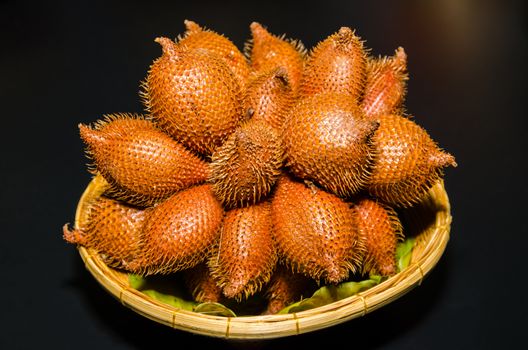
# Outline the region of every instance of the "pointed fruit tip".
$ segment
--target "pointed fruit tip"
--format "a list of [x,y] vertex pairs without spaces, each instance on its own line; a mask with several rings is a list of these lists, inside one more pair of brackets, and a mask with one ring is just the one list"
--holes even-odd
[[396,59],[404,64],[406,63],[407,59],[407,55],[403,47],[402,48],[401,46],[397,48],[394,55]]
[[449,153],[441,151],[440,151],[433,153],[430,158],[431,162],[436,166],[440,168],[443,167],[449,167],[447,166],[457,167],[458,165],[455,160],[455,157]]
[[88,134],[91,131],[93,131],[91,127],[88,126],[81,123],[78,124],[79,131],[81,135],[82,138],[84,138],[84,135]]
[[341,27],[337,33],[339,37],[349,37],[353,35],[355,35],[354,34],[353,30],[349,27]]
[[154,41],[159,44],[161,45],[163,54],[170,55],[174,55],[176,52],[176,44],[170,39],[166,37],[156,37]]
[[260,23],[256,22],[252,22],[250,25],[250,29],[253,37],[253,40],[258,40],[270,35],[269,33]]
[[83,240],[83,236],[81,235],[79,230],[69,228],[69,223],[66,223],[63,227],[63,237],[68,243],[77,244],[82,244]]
[[223,287],[222,292],[226,297],[231,298],[235,298],[242,292],[244,285],[238,282],[232,281],[231,280],[228,284]]
[[395,51],[395,56],[401,58],[406,59],[407,57],[407,55],[403,47],[399,46]]
[[250,24],[250,28],[252,31],[257,30],[257,31],[260,30],[265,30],[261,24],[255,21]]
[[337,33],[331,37],[336,45],[346,50],[350,50],[349,45],[353,43],[356,43],[362,45],[361,39],[357,36],[356,36],[354,31],[351,28],[347,27],[341,27]]
[[380,267],[380,273],[384,276],[390,276],[395,274],[396,273],[396,269],[395,264],[387,264]]
[[336,284],[342,281],[347,277],[347,273],[341,269],[340,270],[337,266],[333,266],[327,270],[326,277],[326,281],[332,284]]
[[92,128],[83,124],[79,124],[79,128],[81,139],[86,143],[90,145],[92,145],[101,141],[104,139],[100,131],[92,129]]
[[185,19],[184,22],[185,27],[188,32],[192,32],[201,31],[202,29],[199,24],[198,24],[195,22],[194,21]]

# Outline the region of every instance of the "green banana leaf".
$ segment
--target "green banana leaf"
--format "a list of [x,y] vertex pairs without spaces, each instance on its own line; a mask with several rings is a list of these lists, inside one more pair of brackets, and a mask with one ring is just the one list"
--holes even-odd
[[191,311],[198,305],[196,302],[189,301],[190,299],[186,294],[186,293],[179,288],[177,281],[173,280],[167,276],[162,276],[163,278],[156,276],[145,277],[134,274],[129,274],[128,277],[129,283],[131,287],[147,295],[156,300],[174,307],[180,309]]
[[[181,284],[165,276],[160,277],[156,276],[143,277],[139,275],[129,274],[128,278],[130,286],[135,289],[142,292],[156,300],[180,309],[211,315],[230,317],[236,317],[235,312],[231,309],[220,303],[198,303],[188,300],[192,299],[180,288]],[[318,289],[311,297],[289,305],[278,313],[280,314],[294,313],[307,310],[334,302],[356,294],[374,286],[382,282],[386,278],[376,275],[371,275],[367,280],[344,282],[337,285],[324,286]],[[414,242],[414,238],[410,238],[398,244],[396,252],[398,272],[403,270],[409,265],[412,253]]]
[[[321,306],[349,297],[374,286],[381,282],[386,278],[376,275],[371,275],[368,279],[360,281],[345,282],[335,285],[324,286],[318,289],[311,297],[292,304],[281,310],[279,314],[295,313]],[[396,251],[397,265],[399,272],[406,268],[410,262],[414,240],[412,237],[398,244]]]
[[167,276],[160,277],[154,276],[145,277],[134,274],[128,274],[129,286],[160,302],[167,304],[176,308],[211,315],[231,317],[236,317],[236,314],[230,309],[219,303],[199,303],[192,301],[190,296],[186,295],[185,291],[182,291],[180,285],[177,280],[172,280]]
[[195,312],[201,313],[209,315],[221,316],[230,317],[236,317],[236,315],[233,311],[222,304],[218,303],[210,302],[206,302],[208,303],[203,303],[196,306],[194,309]]

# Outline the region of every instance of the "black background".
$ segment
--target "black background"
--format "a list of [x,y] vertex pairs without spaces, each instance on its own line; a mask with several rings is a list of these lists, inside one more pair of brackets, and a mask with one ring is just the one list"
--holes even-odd
[[[475,0],[340,2],[328,0],[294,3],[266,1],[235,3],[224,1],[108,2],[103,1],[38,3],[0,1],[0,141],[1,149],[0,252],[0,349],[34,348],[119,349],[166,347],[179,348],[187,341],[194,347],[255,349],[295,347],[306,348],[320,342],[326,347],[375,348],[506,348],[524,339],[528,322],[526,297],[527,217],[526,161],[528,18],[522,1],[479,1]],[[142,112],[137,92],[151,62],[160,55],[160,48],[152,39],[162,35],[173,38],[184,31],[183,19],[192,19],[231,38],[240,48],[249,36],[249,24],[255,20],[267,26],[271,32],[301,39],[308,48],[345,25],[357,29],[374,55],[391,54],[397,46],[403,46],[409,57],[410,82],[406,107],[441,146],[456,156],[459,167],[446,172],[446,187],[451,199],[453,218],[451,238],[444,256],[422,285],[392,304],[361,318],[324,330],[295,337],[258,343],[238,343],[193,335],[157,324],[133,313],[104,291],[84,268],[76,250],[61,239],[61,225],[72,221],[78,199],[90,178],[76,124],[93,122],[108,112]]]

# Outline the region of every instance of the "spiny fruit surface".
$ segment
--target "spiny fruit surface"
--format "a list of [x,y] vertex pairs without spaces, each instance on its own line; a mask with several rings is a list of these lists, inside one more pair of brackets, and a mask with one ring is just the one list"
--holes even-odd
[[144,86],[145,90],[143,94],[145,104],[155,121],[159,123],[165,130],[177,140],[193,151],[209,156],[234,130],[242,117],[242,94],[241,89],[233,73],[221,58],[205,49],[185,49],[166,38],[157,38],[156,41],[161,44],[164,53],[152,64]]
[[346,197],[358,192],[366,180],[373,155],[370,139],[377,127],[377,123],[366,119],[361,110],[349,96],[336,93],[327,93],[313,96],[302,99],[293,107],[282,131],[281,137],[286,156],[286,162],[292,173],[303,179],[312,180],[326,189],[339,196]]
[[150,121],[130,115],[123,114],[110,116],[104,120],[97,123],[93,129],[85,125],[79,124],[81,137],[88,147],[88,154],[93,159],[96,171],[100,172],[109,183],[113,186],[112,190],[115,196],[136,204],[152,205],[176,192],[195,184],[203,182],[207,179],[208,169],[207,164],[190,152],[181,145],[162,132]]
[[276,263],[277,257],[272,236],[272,226],[270,205],[268,201],[262,203],[243,208],[237,208],[226,212],[217,251],[210,256],[209,263],[212,273],[222,288],[224,296],[240,300],[244,299],[260,290],[263,284],[268,282]]
[[270,281],[266,289],[265,296],[268,301],[268,303],[264,314],[275,314],[290,304],[301,299],[303,297],[309,296],[313,292],[315,283],[307,277],[299,273],[292,272],[284,266],[278,265],[272,276]]
[[260,23],[254,22],[250,26],[252,37],[252,42],[248,44],[246,50],[250,56],[251,66],[258,73],[266,72],[277,67],[283,67],[286,72],[294,94],[297,94],[299,88],[303,70],[304,63],[305,49],[300,41],[286,40],[282,37],[278,37],[269,33]]
[[362,259],[364,248],[361,244],[353,212],[349,205],[338,197],[314,187],[308,187],[304,184],[292,180],[283,175],[278,182],[272,202],[272,214],[274,229],[274,235],[279,252],[286,262],[296,270],[305,274],[316,280],[322,279],[329,283],[337,283],[346,279],[350,272],[357,272]]
[[383,276],[389,276],[397,273],[396,258],[396,248],[398,241],[402,236],[402,227],[399,219],[394,209],[378,203],[375,200],[364,198],[355,203],[354,208],[356,215],[356,221],[361,235],[365,245],[365,255],[362,267],[363,274],[367,275],[372,274],[379,274]]
[[377,117],[380,125],[374,134],[372,141],[377,154],[367,186],[370,194],[390,205],[402,207],[408,207],[417,202],[426,194],[427,190],[443,176],[443,168],[449,166],[457,166],[454,157],[448,153],[442,151],[430,137],[426,131],[411,120],[398,115],[382,115]]
[[355,35],[353,31],[347,27],[342,27],[339,31],[318,44],[310,53],[306,61],[301,82],[300,93],[303,96],[310,96],[321,93],[328,92],[334,92],[343,93],[349,95],[352,100],[359,104],[366,78],[366,56],[361,39]]
[[200,303],[211,302],[220,302],[222,299],[222,290],[218,285],[216,281],[211,274],[206,263],[200,263],[194,267],[184,271],[184,280],[187,288],[190,292],[194,300]]
[[293,104],[294,100],[293,92],[289,83],[284,69],[281,66],[256,76],[248,85],[244,99],[244,111],[246,118],[257,121],[263,120],[276,130],[280,131]]
[[133,261],[140,255],[142,248],[142,230],[145,220],[145,211],[122,203],[113,199],[104,197],[100,197],[88,208],[87,221],[84,225],[73,230],[69,230],[66,224],[63,228],[63,235],[65,240],[70,243],[82,245],[84,247],[96,249],[100,254],[106,264],[113,267],[122,268],[126,268],[128,263]]
[[158,205],[152,208],[143,228],[144,246],[141,259],[135,264],[129,264],[130,270],[147,275],[169,273],[192,267],[206,259],[208,250],[217,240],[223,216],[223,209],[212,193],[210,185],[199,185],[177,193]]
[[363,111],[367,117],[374,117],[381,114],[401,113],[400,109],[406,92],[406,83],[408,79],[407,68],[407,57],[403,48],[399,47],[396,51],[394,56],[377,59],[369,59],[367,62],[367,76],[362,106]]
[[284,156],[279,136],[275,130],[263,121],[250,121],[242,124],[212,156],[210,166],[210,180],[217,198],[223,203],[226,208],[230,208],[250,205],[258,202],[268,195],[280,174]]
[[246,58],[230,40],[224,36],[211,30],[202,28],[196,23],[189,20],[184,21],[186,31],[182,38],[178,41],[178,44],[188,49],[203,48],[221,57],[228,66],[233,72],[239,84],[242,88],[244,87],[248,78],[250,71],[250,67]]

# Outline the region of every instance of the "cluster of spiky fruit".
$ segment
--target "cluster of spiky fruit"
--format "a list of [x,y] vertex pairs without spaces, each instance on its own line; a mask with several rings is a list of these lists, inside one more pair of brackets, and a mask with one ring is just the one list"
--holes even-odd
[[92,127],[80,125],[81,136],[94,163],[92,170],[107,181],[110,189],[90,206],[87,224],[72,230],[64,227],[64,236],[69,242],[97,249],[109,265],[144,275],[185,271],[190,290],[198,301],[217,301],[225,297],[241,300],[264,288],[269,301],[268,312],[272,313],[294,300],[309,282],[338,283],[347,279],[351,273],[391,275],[396,273],[395,248],[403,230],[394,208],[413,206],[441,178],[445,166],[456,166],[454,158],[440,149],[424,130],[402,113],[406,84],[406,53],[399,47],[393,57],[379,58],[369,57],[362,41],[351,29],[344,27],[321,42],[307,55],[301,43],[273,35],[256,22],[250,25],[252,36],[244,56],[226,37],[186,20],[186,33],[175,42],[167,38],[156,38],[162,49],[162,55],[153,63],[143,84],[142,97],[146,107],[146,115],[119,114],[107,117]]

